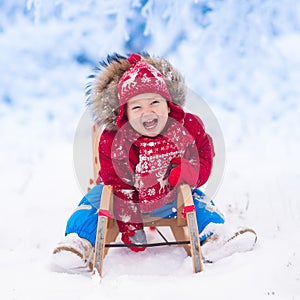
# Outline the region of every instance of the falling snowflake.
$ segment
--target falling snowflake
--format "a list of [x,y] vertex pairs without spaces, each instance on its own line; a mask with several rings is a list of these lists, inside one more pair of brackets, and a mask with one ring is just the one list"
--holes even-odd
[[130,216],[128,215],[121,215],[120,217],[122,222],[127,223],[130,221]]
[[128,199],[132,199],[133,197],[133,193],[134,191],[130,189],[122,189],[121,191]]

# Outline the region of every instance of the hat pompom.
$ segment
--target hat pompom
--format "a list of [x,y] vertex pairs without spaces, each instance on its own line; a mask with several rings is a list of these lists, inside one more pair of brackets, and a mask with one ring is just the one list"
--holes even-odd
[[142,59],[142,58],[139,54],[133,53],[128,59],[129,63],[132,65],[134,65]]

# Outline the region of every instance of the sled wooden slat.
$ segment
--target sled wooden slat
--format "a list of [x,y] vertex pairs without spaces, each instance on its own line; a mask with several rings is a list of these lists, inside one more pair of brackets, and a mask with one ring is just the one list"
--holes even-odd
[[202,255],[200,245],[200,240],[199,236],[197,223],[196,218],[196,213],[194,212],[189,212],[191,213],[187,213],[188,227],[190,239],[191,250],[193,265],[193,269],[195,273],[199,272],[203,270],[202,257]]
[[[194,211],[188,212],[186,214],[188,233],[190,240],[190,252],[192,257],[193,265],[193,269],[195,273],[199,272],[203,270],[202,255],[198,228],[195,209]],[[180,207],[194,207],[194,205],[190,186],[186,184],[180,186],[179,195],[178,194],[179,201],[183,201],[184,205]]]
[[107,229],[107,224],[108,218],[103,216],[99,216],[98,219],[98,225],[96,239],[95,249],[93,266],[95,267],[93,269],[95,273],[95,269],[96,269],[101,277],[102,277],[102,272],[103,262],[105,255],[104,251],[106,250],[105,248]]
[[[95,247],[93,267],[95,273],[95,269],[96,269],[101,277],[102,277],[102,271],[103,261],[105,256],[107,252],[107,250],[105,247],[106,241],[107,243],[108,224],[111,220],[106,216],[98,214],[98,221],[96,238]],[[105,210],[106,211],[110,211],[112,203],[112,191],[111,186],[104,186],[103,189],[101,199],[101,209]]]

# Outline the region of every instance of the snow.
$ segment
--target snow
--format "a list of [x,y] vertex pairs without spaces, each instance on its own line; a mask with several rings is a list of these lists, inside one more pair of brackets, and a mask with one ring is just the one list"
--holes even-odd
[[[255,0],[250,2],[226,0],[202,1],[140,1],[136,0],[112,1],[80,1],[40,0],[22,1],[0,1],[0,75],[0,125],[1,147],[0,168],[1,172],[0,253],[1,299],[130,299],[138,297],[145,299],[180,299],[191,297],[210,299],[300,299],[300,203],[298,199],[300,134],[299,80],[300,76],[300,5],[296,0],[270,1]],[[135,253],[122,249],[111,249],[105,261],[103,278],[55,272],[50,264],[51,252],[63,235],[67,219],[82,197],[84,178],[78,178],[73,174],[78,166],[73,161],[73,145],[78,126],[85,115],[84,90],[86,79],[96,61],[113,52],[126,53],[142,49],[167,58],[183,73],[190,88],[205,99],[218,121],[223,132],[226,150],[226,166],[221,185],[217,185],[214,201],[223,210],[231,224],[249,225],[258,232],[258,244],[253,251],[234,255],[205,267],[204,273],[193,274],[191,260],[181,248],[151,248],[142,253]],[[200,107],[194,104],[189,109],[201,115]],[[154,239],[150,231],[149,238]]]

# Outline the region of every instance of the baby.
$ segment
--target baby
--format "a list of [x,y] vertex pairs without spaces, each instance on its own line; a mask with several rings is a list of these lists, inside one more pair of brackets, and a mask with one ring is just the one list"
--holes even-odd
[[[144,55],[134,54],[127,58],[119,55],[108,58],[108,63],[102,63],[103,68],[96,77],[88,92],[88,104],[93,114],[95,122],[102,130],[99,146],[100,171],[96,186],[84,196],[76,210],[68,220],[65,237],[54,250],[55,262],[66,269],[91,266],[91,259],[95,242],[97,223],[97,217],[103,185],[113,186],[114,204],[114,216],[117,220],[122,241],[126,244],[137,244],[129,248],[134,251],[144,251],[147,243],[142,221],[142,214],[148,214],[162,218],[176,217],[177,187],[185,182],[192,188],[200,239],[206,245],[210,241],[215,244],[219,236],[216,232],[217,224],[224,224],[224,217],[209,199],[199,189],[209,178],[212,168],[214,154],[213,141],[206,132],[202,121],[195,115],[184,111],[182,107],[185,100],[185,86],[182,76],[165,60]],[[254,230],[246,229],[236,235],[249,235],[247,244],[237,249],[242,251],[251,249],[257,240]],[[220,247],[220,242],[216,248],[207,247],[213,255],[205,254],[206,259],[214,260],[221,256],[213,253]],[[76,257],[71,265],[65,256]],[[233,251],[226,251],[226,255],[232,255]]]

